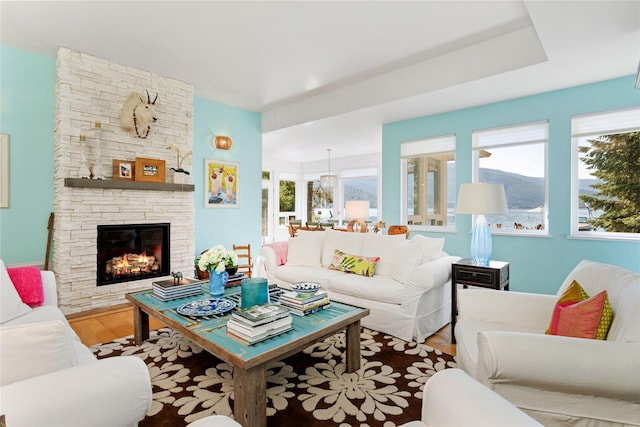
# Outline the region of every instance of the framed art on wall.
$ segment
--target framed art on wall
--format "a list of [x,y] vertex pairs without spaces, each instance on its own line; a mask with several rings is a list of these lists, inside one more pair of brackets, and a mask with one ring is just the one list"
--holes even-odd
[[112,159],[112,178],[115,180],[121,180],[134,181],[135,177],[135,161],[129,160],[124,160]]
[[135,181],[165,183],[165,160],[142,158],[136,156],[134,171]]
[[9,208],[9,134],[0,134],[0,208]]
[[204,172],[204,205],[208,208],[230,208],[239,207],[239,164],[237,163],[209,159],[205,159]]

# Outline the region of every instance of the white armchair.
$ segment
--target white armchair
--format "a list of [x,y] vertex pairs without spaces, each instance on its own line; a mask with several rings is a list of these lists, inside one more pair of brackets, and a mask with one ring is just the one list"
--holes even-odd
[[44,303],[39,307],[31,308],[23,304],[7,272],[4,263],[0,259],[0,298],[2,305],[2,322],[0,326],[0,414],[5,415],[7,426],[34,427],[60,426],[75,427],[133,427],[144,417],[152,402],[152,388],[148,369],[142,360],[134,356],[124,356],[97,360],[88,348],[82,344],[57,306],[55,277],[51,271],[40,271],[44,293]]
[[400,427],[466,427],[470,426],[479,427],[511,427],[540,426],[542,425],[521,411],[512,404],[459,369],[446,369],[438,372],[429,379],[424,387],[421,416],[421,421],[414,421],[403,425]]
[[[640,275],[615,266],[589,261],[581,261],[566,278],[556,296],[472,289],[459,290],[458,319],[455,330],[458,366],[545,425],[595,426],[600,425],[640,425]],[[605,341],[550,335],[546,335],[556,301],[573,280],[577,281],[591,297],[606,288],[615,317]]]

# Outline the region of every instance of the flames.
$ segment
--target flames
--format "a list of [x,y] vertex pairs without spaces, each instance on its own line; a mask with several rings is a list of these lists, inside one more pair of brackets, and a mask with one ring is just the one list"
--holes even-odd
[[148,256],[145,251],[141,254],[134,254],[130,253],[117,257],[112,258],[108,261],[107,261],[105,270],[106,274],[113,278],[131,276],[136,276],[158,272],[161,268],[159,260],[154,256]]

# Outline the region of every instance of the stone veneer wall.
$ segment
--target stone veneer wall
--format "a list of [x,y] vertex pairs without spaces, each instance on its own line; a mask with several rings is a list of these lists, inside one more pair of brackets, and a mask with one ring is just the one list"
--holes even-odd
[[[195,249],[194,226],[195,213],[193,192],[79,188],[65,187],[64,178],[78,178],[83,149],[90,166],[94,163],[96,156],[96,138],[100,140],[101,162],[106,180],[112,177],[112,159],[133,160],[138,157],[166,160],[167,182],[171,182],[170,167],[176,167],[177,151],[168,149],[169,144],[175,144],[183,155],[192,149],[193,115],[193,86],[189,84],[131,67],[117,64],[80,52],[60,48],[57,55],[56,72],[56,103],[54,165],[54,231],[53,264],[58,286],[59,307],[67,314],[114,305],[125,301],[124,294],[131,291],[150,288],[152,279],[141,280],[96,287],[97,226],[107,224],[148,223],[167,222],[171,224],[171,269],[192,276]],[[158,93],[156,108],[157,122],[146,139],[130,137],[119,125],[119,113],[129,94],[133,91],[143,93],[147,88],[152,98]],[[192,160],[190,156],[182,165],[185,169],[191,171]],[[79,134],[87,135],[87,142],[81,146]],[[101,121],[101,130],[96,131],[95,121]]]

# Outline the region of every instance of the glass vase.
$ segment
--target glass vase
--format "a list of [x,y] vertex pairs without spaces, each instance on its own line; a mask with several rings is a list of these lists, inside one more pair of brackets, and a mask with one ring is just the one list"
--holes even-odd
[[225,271],[216,274],[215,270],[210,270],[209,278],[210,280],[209,291],[212,296],[222,296],[224,293],[226,283],[230,275]]

